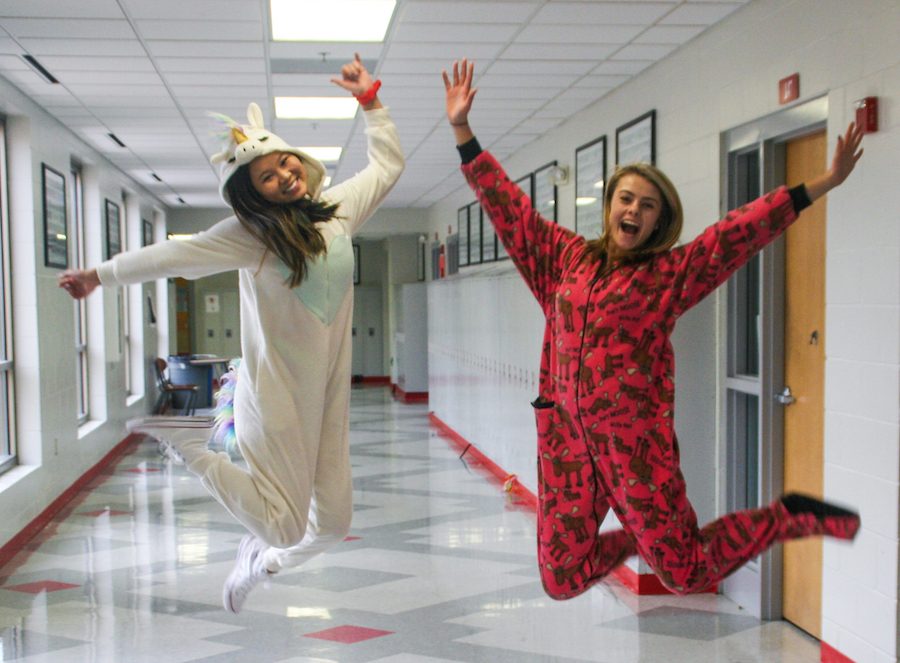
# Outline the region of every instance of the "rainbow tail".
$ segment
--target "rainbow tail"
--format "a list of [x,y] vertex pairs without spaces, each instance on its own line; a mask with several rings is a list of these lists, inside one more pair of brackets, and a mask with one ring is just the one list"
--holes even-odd
[[220,380],[220,386],[215,395],[215,404],[213,412],[215,419],[215,424],[212,439],[213,443],[220,445],[231,455],[240,453],[237,443],[234,421],[234,407],[233,403],[241,358],[236,358],[230,362],[229,369]]

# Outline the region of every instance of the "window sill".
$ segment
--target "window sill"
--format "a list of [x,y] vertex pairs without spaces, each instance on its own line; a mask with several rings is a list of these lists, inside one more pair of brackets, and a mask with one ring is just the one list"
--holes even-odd
[[82,439],[90,434],[100,427],[103,423],[102,421],[94,420],[89,420],[78,427],[78,440]]

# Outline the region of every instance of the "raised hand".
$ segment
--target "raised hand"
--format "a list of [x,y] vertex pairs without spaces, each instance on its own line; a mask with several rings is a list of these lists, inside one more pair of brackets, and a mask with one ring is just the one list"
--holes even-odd
[[67,270],[58,277],[58,285],[65,290],[75,299],[82,299],[91,293],[100,283],[96,270]]
[[477,90],[471,87],[474,69],[474,63],[470,63],[466,58],[461,61],[454,61],[452,68],[452,82],[446,70],[442,71],[446,94],[446,110],[449,123],[456,127],[465,126],[468,122],[468,114],[471,108]]
[[863,152],[860,146],[864,131],[853,122],[851,122],[843,136],[839,136],[830,167],[827,171],[805,183],[808,196],[811,200],[815,200],[825,194],[833,188],[843,183],[855,167]]
[[841,184],[849,175],[864,152],[860,147],[864,131],[852,121],[848,127],[844,136],[839,136],[832,160],[830,171],[831,178],[834,186]]
[[355,96],[361,95],[369,90],[373,86],[373,81],[370,74],[363,64],[358,53],[355,53],[354,60],[344,65],[341,70],[342,78],[332,78],[330,81],[348,91]]

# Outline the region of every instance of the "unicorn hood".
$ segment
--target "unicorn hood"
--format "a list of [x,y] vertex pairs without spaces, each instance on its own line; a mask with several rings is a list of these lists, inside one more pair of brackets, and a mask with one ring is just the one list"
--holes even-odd
[[220,182],[219,187],[220,195],[226,203],[231,204],[226,191],[227,182],[240,166],[248,164],[255,158],[274,152],[286,152],[296,155],[304,165],[307,173],[306,184],[309,197],[315,200],[319,198],[327,172],[323,164],[300,149],[289,145],[282,139],[264,127],[262,111],[256,103],[252,102],[248,105],[247,116],[249,124],[241,125],[225,115],[210,114],[226,125],[227,131],[220,135],[224,143],[223,149],[212,156],[209,162],[218,166]]

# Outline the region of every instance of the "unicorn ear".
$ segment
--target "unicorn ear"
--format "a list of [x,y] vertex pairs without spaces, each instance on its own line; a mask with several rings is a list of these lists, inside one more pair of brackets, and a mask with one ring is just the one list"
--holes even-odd
[[229,154],[226,150],[215,154],[210,158],[210,163],[214,164],[222,162],[229,158]]
[[264,118],[260,107],[255,102],[251,102],[248,106],[247,115],[248,120],[251,127],[260,129],[264,128]]

